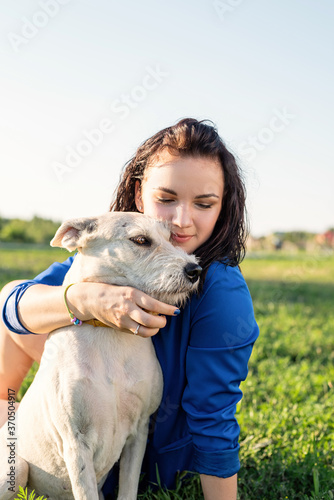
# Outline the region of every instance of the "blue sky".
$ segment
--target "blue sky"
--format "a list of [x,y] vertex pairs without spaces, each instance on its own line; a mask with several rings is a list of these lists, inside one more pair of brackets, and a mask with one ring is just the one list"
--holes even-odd
[[107,210],[123,165],[134,153],[139,144],[155,132],[187,116],[214,121],[222,137],[237,156],[245,174],[251,229],[256,236],[278,230],[304,230],[320,232],[334,225],[334,174],[332,141],[334,108],[333,31],[334,5],[331,0],[215,0],[126,1],[101,0],[19,0],[3,2],[0,7],[0,86],[0,157],[1,171],[0,216],[29,218],[35,214],[60,220],[78,216],[99,214]]

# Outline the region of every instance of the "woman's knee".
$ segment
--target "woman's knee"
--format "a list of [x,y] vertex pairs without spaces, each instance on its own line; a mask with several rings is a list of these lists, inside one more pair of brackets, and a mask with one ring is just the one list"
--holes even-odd
[[19,284],[24,282],[24,280],[15,280],[8,283],[1,289],[0,294],[0,328],[6,328],[3,321],[2,316],[3,307],[10,293],[13,289],[13,288]]
[[[12,332],[9,331],[2,319],[2,313],[0,316],[0,399],[5,399],[9,387],[14,389],[17,393],[22,381],[30,367],[33,361],[15,342],[12,336]],[[1,312],[4,304],[10,292],[21,281],[17,280],[9,283],[3,287],[0,293],[0,314]]]
[[18,389],[23,379],[34,360],[40,360],[41,353],[43,350],[43,345],[40,345],[43,339],[38,339],[33,335],[19,335],[9,330],[6,326],[2,319],[2,309],[5,302],[13,288],[25,280],[15,280],[5,285],[0,292],[0,399],[2,395],[2,392],[7,390],[7,385]]
[[19,284],[24,282],[26,280],[14,280],[4,285],[0,292],[0,298],[1,310],[8,296],[13,289],[13,288]]

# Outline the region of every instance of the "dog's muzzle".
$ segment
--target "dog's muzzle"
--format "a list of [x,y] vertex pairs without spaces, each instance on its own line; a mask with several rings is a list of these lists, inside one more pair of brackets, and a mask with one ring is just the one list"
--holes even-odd
[[196,283],[198,280],[202,271],[202,269],[199,265],[191,263],[190,263],[188,264],[187,264],[184,270],[187,277],[191,283]]

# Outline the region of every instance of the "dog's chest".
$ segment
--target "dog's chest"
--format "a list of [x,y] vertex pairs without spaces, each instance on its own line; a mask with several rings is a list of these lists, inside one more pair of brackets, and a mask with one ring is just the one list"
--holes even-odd
[[[151,339],[144,339],[140,337],[134,337],[127,333],[115,331],[110,328],[95,328],[90,326],[72,327],[58,333],[47,341],[55,341],[59,348],[58,362],[54,366],[55,372],[64,374],[60,378],[65,392],[71,390],[80,392],[80,397],[87,398],[92,406],[98,399],[111,407],[111,411],[115,410],[123,416],[125,420],[134,421],[143,413],[149,415],[155,411],[160,402],[162,387],[162,374]],[[77,400],[76,396],[72,394],[71,399]]]

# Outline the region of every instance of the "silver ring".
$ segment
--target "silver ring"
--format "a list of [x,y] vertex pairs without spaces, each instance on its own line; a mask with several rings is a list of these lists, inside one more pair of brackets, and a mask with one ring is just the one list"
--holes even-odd
[[139,324],[138,324],[136,329],[134,333],[134,335],[137,335],[139,331],[139,329],[141,325]]

